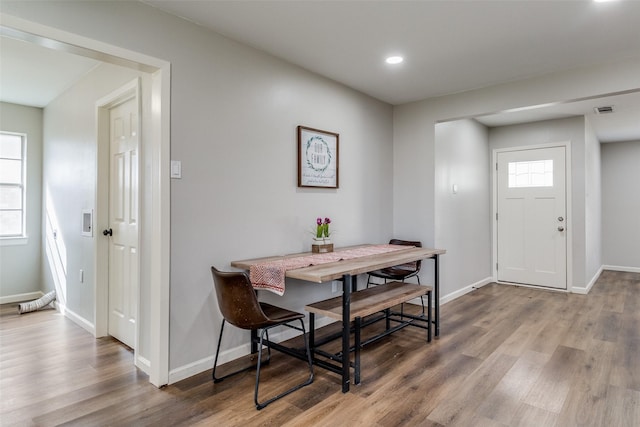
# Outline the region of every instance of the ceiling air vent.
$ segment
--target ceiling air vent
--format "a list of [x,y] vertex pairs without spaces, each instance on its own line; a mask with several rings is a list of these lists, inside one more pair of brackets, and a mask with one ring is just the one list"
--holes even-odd
[[614,111],[614,107],[612,106],[603,106],[601,107],[595,107],[594,110],[596,114],[604,114],[613,113]]

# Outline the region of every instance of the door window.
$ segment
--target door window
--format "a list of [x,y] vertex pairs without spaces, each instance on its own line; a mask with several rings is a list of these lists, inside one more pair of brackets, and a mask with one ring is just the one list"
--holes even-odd
[[538,187],[553,187],[553,159],[547,160],[524,161],[516,162],[508,162],[508,188],[515,188]]

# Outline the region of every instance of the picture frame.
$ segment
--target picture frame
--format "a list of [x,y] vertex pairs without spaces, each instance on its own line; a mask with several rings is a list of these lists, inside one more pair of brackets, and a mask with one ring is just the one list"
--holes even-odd
[[335,188],[339,188],[339,134],[332,132],[316,129],[304,126],[297,126],[298,166],[298,187]]

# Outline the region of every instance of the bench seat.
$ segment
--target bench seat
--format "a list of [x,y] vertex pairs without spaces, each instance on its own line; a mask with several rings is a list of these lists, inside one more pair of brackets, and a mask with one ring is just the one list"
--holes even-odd
[[[385,284],[382,284],[355,292],[351,294],[350,317],[351,322],[357,317],[361,318],[392,307],[410,300],[431,293],[432,287],[400,282],[389,282]],[[342,297],[339,296],[304,306],[306,310],[312,313],[323,315],[338,320],[342,320]]]
[[[349,316],[349,321],[354,323],[355,344],[350,351],[355,352],[354,371],[354,384],[360,384],[360,351],[362,347],[407,326],[416,326],[427,330],[427,342],[431,342],[431,297],[432,287],[409,283],[399,282],[390,282],[354,292],[350,295]],[[307,305],[305,309],[310,313],[310,345],[314,360],[316,364],[337,373],[341,372],[339,368],[326,361],[316,358],[316,355],[322,356],[330,360],[343,362],[349,360],[350,356],[340,353],[334,354],[328,353],[317,348],[324,343],[315,343],[315,314],[322,315],[339,321],[343,320],[342,315],[343,298],[339,296]],[[417,316],[409,314],[392,312],[391,308],[427,294],[428,304],[427,316]],[[386,330],[362,342],[361,337],[361,329],[366,325],[362,322],[364,318],[378,312],[384,312],[384,316],[376,318],[371,322],[386,319]],[[397,326],[391,327],[391,321],[397,322]]]

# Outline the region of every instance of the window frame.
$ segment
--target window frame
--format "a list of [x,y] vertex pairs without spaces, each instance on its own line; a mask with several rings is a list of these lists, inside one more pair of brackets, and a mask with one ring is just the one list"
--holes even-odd
[[[0,242],[2,242],[2,246],[9,244],[18,244],[24,241],[27,237],[26,222],[27,200],[27,134],[25,133],[0,130],[1,135],[19,136],[21,140],[21,180],[20,184],[0,182],[0,186],[18,188],[21,190],[21,205],[20,209],[21,215],[21,230],[19,234],[0,234]],[[0,211],[14,211],[18,209],[4,209],[0,207]],[[17,160],[15,159],[11,159],[7,158],[7,160]]]

